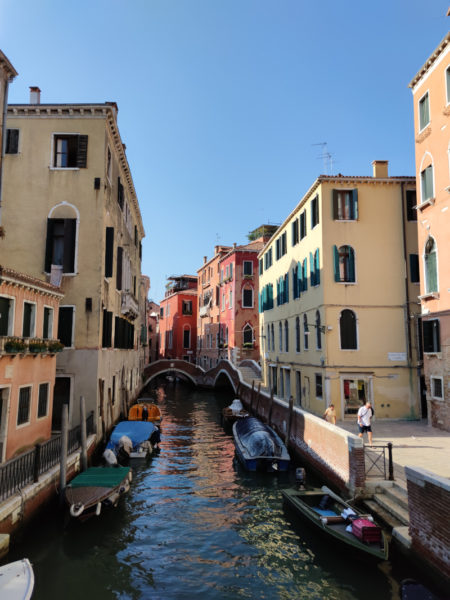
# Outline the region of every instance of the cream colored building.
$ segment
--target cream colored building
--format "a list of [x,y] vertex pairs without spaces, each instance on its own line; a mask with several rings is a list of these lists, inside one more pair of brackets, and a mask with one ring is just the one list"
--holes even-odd
[[263,340],[262,368],[265,383],[279,397],[287,400],[292,394],[297,404],[321,416],[329,403],[334,403],[338,417],[353,419],[362,401],[369,399],[374,402],[377,418],[417,418],[421,416],[420,387],[421,370],[417,351],[418,277],[417,236],[415,202],[415,179],[411,177],[389,177],[387,161],[373,161],[373,177],[320,176],[260,253],[260,333]]
[[137,393],[140,382],[139,343],[140,324],[138,300],[140,280],[141,246],[144,231],[133,181],[117,123],[117,107],[115,103],[93,104],[40,104],[40,89],[31,87],[30,104],[8,105],[7,128],[17,141],[15,148],[4,156],[3,188],[4,206],[2,221],[6,234],[2,248],[2,260],[12,268],[60,285],[64,295],[59,311],[58,337],[66,347],[58,357],[55,387],[53,429],[58,429],[62,403],[68,403],[70,426],[79,423],[79,398],[84,395],[88,411],[94,411],[99,434],[110,426],[126,408],[126,402]]

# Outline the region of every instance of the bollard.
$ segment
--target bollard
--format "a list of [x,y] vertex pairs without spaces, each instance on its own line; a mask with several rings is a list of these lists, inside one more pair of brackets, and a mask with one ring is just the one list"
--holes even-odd
[[87,468],[87,440],[86,423],[86,419],[85,398],[82,396],[80,396],[80,411],[81,449],[81,471],[85,471]]

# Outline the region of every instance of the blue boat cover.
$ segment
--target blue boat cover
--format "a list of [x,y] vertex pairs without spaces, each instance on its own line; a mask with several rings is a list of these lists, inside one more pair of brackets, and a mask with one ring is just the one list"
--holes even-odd
[[270,432],[269,428],[255,417],[249,417],[239,420],[236,424],[236,432],[242,445],[245,447],[250,457],[265,456],[274,456],[280,453],[280,445],[282,446],[281,440],[278,440],[276,434]]
[[143,442],[149,439],[156,427],[152,422],[140,421],[122,421],[116,425],[106,446],[106,448],[114,450],[118,445],[120,438],[125,435],[130,438],[131,441],[134,448]]

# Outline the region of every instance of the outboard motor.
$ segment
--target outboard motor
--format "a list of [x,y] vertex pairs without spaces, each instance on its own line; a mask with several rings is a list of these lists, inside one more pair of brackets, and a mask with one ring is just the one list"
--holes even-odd
[[296,468],[295,476],[296,482],[298,489],[303,490],[305,489],[306,477],[306,472],[304,468],[300,467],[301,468]]

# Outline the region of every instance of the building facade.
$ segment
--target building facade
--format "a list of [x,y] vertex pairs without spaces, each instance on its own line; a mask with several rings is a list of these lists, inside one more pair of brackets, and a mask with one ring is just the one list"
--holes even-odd
[[195,362],[197,337],[197,276],[193,275],[170,276],[165,297],[160,303],[159,330],[160,337],[159,344],[159,358],[181,359],[190,362]]
[[373,161],[373,177],[320,176],[260,253],[260,336],[263,341],[262,363],[264,382],[277,396],[287,400],[292,395],[297,404],[321,416],[330,402],[334,404],[339,419],[354,419],[358,409],[366,399],[371,399],[378,418],[417,418],[421,416],[420,391],[420,362],[416,327],[419,308],[417,299],[419,286],[415,205],[415,179],[410,177],[389,177],[387,161]]
[[147,306],[147,319],[148,353],[148,363],[154,362],[159,359],[159,323],[160,305],[148,299]]
[[7,234],[2,245],[2,258],[10,267],[60,286],[65,298],[59,309],[58,337],[66,348],[58,355],[54,397],[53,428],[58,431],[62,404],[68,404],[70,427],[79,423],[79,398],[84,395],[87,411],[93,410],[98,432],[104,433],[126,408],[127,401],[136,393],[140,383],[139,347],[140,322],[137,298],[140,279],[141,243],[144,233],[139,207],[130,170],[117,124],[117,107],[114,103],[96,104],[40,104],[40,88],[31,88],[30,104],[8,105],[7,134],[15,143],[4,156],[3,196],[15,200],[4,203],[2,222]]
[[449,194],[450,190],[450,140],[447,128],[449,124],[450,110],[450,34],[448,34],[435,50],[410,83],[413,95],[416,167],[418,198],[417,204],[419,265],[421,277],[420,299],[423,334],[423,348],[426,395],[429,405],[430,421],[433,426],[450,431],[450,212]]

